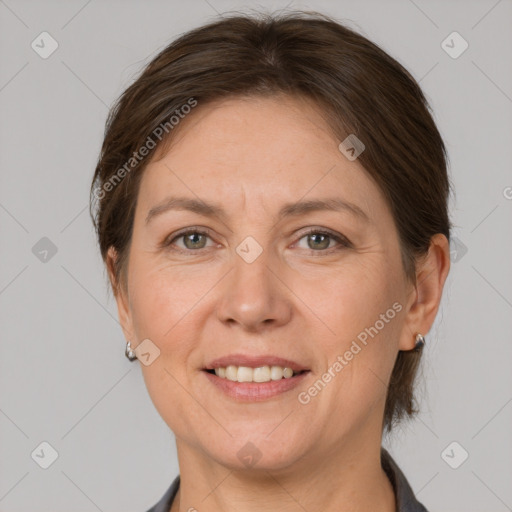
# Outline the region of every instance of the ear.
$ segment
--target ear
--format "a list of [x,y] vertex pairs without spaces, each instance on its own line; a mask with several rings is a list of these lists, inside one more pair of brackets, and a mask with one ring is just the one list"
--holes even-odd
[[437,234],[432,237],[428,253],[418,262],[416,272],[416,285],[412,288],[406,308],[405,324],[399,342],[399,350],[407,351],[414,348],[416,333],[426,335],[434,322],[440,303],[443,289],[450,267],[450,252],[448,239],[442,234]]
[[113,246],[110,246],[107,252],[106,264],[110,281],[117,305],[119,321],[121,325],[126,341],[132,341],[133,346],[134,334],[133,324],[129,302],[128,292],[122,284],[117,281],[115,273],[115,266],[118,256],[117,252]]

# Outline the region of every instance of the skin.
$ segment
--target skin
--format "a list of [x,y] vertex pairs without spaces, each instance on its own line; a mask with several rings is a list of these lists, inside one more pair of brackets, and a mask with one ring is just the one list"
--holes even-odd
[[[449,245],[444,235],[433,236],[428,256],[418,263],[416,287],[407,280],[401,263],[398,233],[383,195],[358,161],[349,161],[338,149],[339,140],[333,137],[315,105],[295,97],[235,98],[198,106],[181,123],[170,148],[153,159],[144,172],[138,198],[125,282],[115,294],[123,332],[134,348],[147,337],[160,349],[160,356],[142,370],[151,400],[176,437],[181,479],[180,489],[171,511],[195,509],[200,512],[254,510],[395,511],[394,492],[379,463],[386,390],[398,350],[413,350],[416,332],[427,334],[435,319],[449,267]],[[246,403],[229,398],[212,385],[201,370],[213,358],[233,353],[272,354],[297,361],[311,370],[299,387],[265,401]],[[298,401],[298,392],[306,390],[346,351],[360,332],[372,325],[397,301],[403,308],[306,406]],[[368,215],[367,223],[348,211],[318,211],[279,220],[276,214],[284,203],[337,196],[356,205]],[[149,210],[171,194],[220,203],[227,212],[223,220],[184,210],[169,210],[144,223]],[[263,251],[250,265],[236,253],[236,247],[251,235]],[[164,249],[158,245],[184,227],[208,228],[210,237],[180,237]],[[249,441],[261,452],[261,460],[247,469],[236,454]],[[347,248],[334,239],[304,234],[306,227],[331,230],[349,239]],[[113,264],[117,255],[111,247],[107,262],[114,289]]]

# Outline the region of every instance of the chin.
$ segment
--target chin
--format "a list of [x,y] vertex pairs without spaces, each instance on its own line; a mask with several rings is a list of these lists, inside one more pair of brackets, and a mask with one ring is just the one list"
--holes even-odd
[[211,458],[219,464],[233,471],[246,471],[254,474],[285,470],[294,466],[295,463],[304,457],[307,451],[303,436],[290,435],[290,431],[283,431],[284,435],[272,437],[272,433],[267,439],[265,434],[246,435],[230,437],[230,442],[216,445],[213,451],[211,443],[204,447],[204,451],[209,454]]

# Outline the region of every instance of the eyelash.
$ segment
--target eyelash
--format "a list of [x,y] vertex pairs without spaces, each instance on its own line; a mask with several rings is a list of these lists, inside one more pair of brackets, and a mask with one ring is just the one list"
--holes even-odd
[[[308,235],[315,234],[327,236],[339,243],[341,245],[323,250],[310,250],[310,254],[317,255],[324,255],[339,251],[340,250],[352,247],[350,241],[343,236],[329,230],[314,228],[311,229],[301,234],[302,235],[298,238],[298,242]],[[165,248],[172,251],[191,255],[196,252],[200,252],[208,248],[195,249],[197,250],[190,249],[171,248],[172,244],[177,240],[191,234],[197,234],[209,237],[211,239],[211,233],[201,228],[187,228],[186,230],[176,233],[164,240],[160,246],[160,248]]]

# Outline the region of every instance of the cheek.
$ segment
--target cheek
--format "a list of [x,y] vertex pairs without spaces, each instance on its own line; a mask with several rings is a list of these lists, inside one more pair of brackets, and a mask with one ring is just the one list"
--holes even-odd
[[[363,411],[373,403],[385,398],[386,388],[398,349],[399,334],[401,327],[403,306],[400,302],[400,275],[397,269],[389,267],[384,260],[375,258],[372,262],[369,257],[366,263],[351,267],[350,272],[340,272],[332,277],[323,299],[315,298],[315,304],[322,304],[324,314],[322,318],[335,334],[323,338],[322,347],[327,356],[327,369],[336,374],[335,383],[331,389],[332,395],[329,401],[334,404],[344,404],[344,408]],[[336,360],[340,363],[334,368]]]
[[173,307],[174,299],[174,294],[170,286],[165,282],[146,279],[139,284],[134,282],[131,304],[134,322],[135,330],[139,338],[149,338],[159,345],[158,341],[162,339],[164,334],[173,324],[173,318],[178,308]]
[[186,391],[189,387],[189,364],[190,355],[194,348],[191,342],[198,327],[194,319],[194,304],[200,299],[178,279],[171,279],[163,272],[152,269],[147,272],[134,273],[132,280],[132,298],[131,302],[135,331],[139,340],[149,338],[160,348],[160,355],[149,365],[140,364],[148,394],[161,417],[172,430],[178,432],[186,432],[193,427],[194,423],[201,420],[200,411],[194,410],[194,404]]
[[[327,343],[328,352],[346,350],[350,344],[360,333],[363,340],[366,332],[377,324],[379,337],[386,337],[392,332],[392,324],[397,324],[398,313],[392,306],[400,299],[399,278],[396,269],[389,267],[381,256],[369,254],[355,263],[331,272],[322,279],[318,278],[298,284],[296,289],[302,289],[304,301],[319,317],[327,329],[321,328],[327,335],[324,339]],[[375,329],[370,330],[375,335]]]
[[132,310],[135,330],[139,338],[150,338],[163,347],[165,338],[174,337],[175,331],[182,328],[182,324],[187,322],[187,318],[193,310],[194,304],[201,298],[201,283],[180,279],[179,272],[170,273],[166,268],[146,266],[140,265],[137,269],[134,264],[134,271],[131,277],[130,293]]

